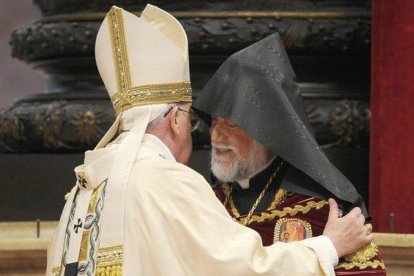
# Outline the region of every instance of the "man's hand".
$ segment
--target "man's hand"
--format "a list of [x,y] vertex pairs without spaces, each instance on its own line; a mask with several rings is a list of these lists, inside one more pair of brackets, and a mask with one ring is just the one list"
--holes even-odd
[[329,199],[329,205],[330,209],[327,223],[324,230],[323,235],[329,237],[336,249],[339,257],[345,256],[354,252],[373,240],[373,236],[364,225],[365,219],[360,208],[356,207],[345,216],[340,218],[339,215],[338,205],[334,199]]

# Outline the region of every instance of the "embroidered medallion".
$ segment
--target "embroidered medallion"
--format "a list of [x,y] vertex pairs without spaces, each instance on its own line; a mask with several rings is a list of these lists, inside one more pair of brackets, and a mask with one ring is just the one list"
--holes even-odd
[[296,218],[283,218],[278,220],[275,226],[273,243],[280,242],[286,242],[299,241],[308,238],[312,237],[312,230],[311,225],[307,222],[303,220]]

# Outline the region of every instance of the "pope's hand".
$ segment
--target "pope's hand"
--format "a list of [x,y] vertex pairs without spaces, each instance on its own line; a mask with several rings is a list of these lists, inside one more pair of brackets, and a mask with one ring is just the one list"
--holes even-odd
[[329,205],[330,209],[327,223],[324,230],[323,235],[324,235],[330,238],[336,249],[339,257],[345,256],[354,252],[362,247],[372,241],[373,237],[372,233],[364,224],[365,218],[361,212],[361,209],[357,207],[353,209],[344,217],[340,217],[337,202],[333,199],[329,199]]

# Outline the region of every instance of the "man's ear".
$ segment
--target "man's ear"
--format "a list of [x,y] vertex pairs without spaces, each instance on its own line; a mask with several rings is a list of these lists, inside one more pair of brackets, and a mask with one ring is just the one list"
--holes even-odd
[[175,135],[178,135],[180,131],[179,129],[178,120],[178,106],[175,106],[170,112],[170,122],[169,120],[170,127]]

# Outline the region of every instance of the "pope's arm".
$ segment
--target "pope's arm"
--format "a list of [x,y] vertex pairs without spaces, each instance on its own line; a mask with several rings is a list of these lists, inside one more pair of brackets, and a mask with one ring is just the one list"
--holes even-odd
[[[131,175],[131,182],[128,189],[127,212],[126,217],[128,229],[134,228],[139,233],[147,233],[146,237],[136,241],[148,254],[152,254],[154,249],[162,247],[162,254],[168,259],[169,253],[174,260],[156,269],[162,274],[164,269],[189,275],[196,273],[204,275],[253,275],[257,274],[276,275],[334,275],[333,264],[338,259],[332,244],[328,238],[324,237],[313,238],[293,243],[277,243],[268,247],[262,246],[261,238],[256,232],[233,221],[215,195],[209,185],[202,176],[185,166],[170,161],[151,158],[137,163]],[[154,252],[155,256],[160,253]]]

